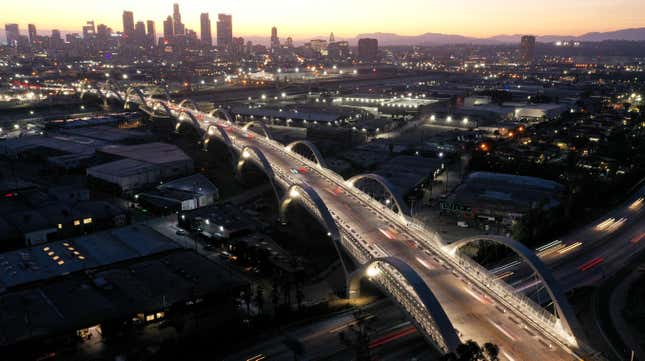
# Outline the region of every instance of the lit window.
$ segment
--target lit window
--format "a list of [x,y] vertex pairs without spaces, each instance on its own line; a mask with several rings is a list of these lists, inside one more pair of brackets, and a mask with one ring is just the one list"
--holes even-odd
[[55,256],[51,258],[55,261],[56,261],[60,259],[60,257],[59,256]]
[[155,320],[154,319],[155,315],[153,314],[149,315],[146,315],[145,319],[147,322]]
[[59,224],[57,225],[58,229],[62,229],[63,225],[62,227],[62,224]]
[[59,266],[64,264],[65,262],[62,260],[60,260],[57,262]]
[[75,225],[73,226],[79,226],[80,224],[80,220],[74,220],[73,224]]
[[164,318],[165,316],[165,312],[157,312],[156,314],[156,318],[159,319]]
[[47,252],[48,251],[50,250],[50,247],[46,247],[42,249],[44,250],[43,251]]
[[92,222],[92,218],[87,218],[83,219],[83,224],[91,224]]

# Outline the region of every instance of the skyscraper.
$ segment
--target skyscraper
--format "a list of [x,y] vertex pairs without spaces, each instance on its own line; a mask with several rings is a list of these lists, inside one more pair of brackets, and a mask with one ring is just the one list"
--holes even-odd
[[369,61],[377,59],[378,49],[378,40],[370,38],[363,38],[358,40],[358,55],[361,60],[367,60]]
[[146,37],[146,30],[145,23],[142,21],[138,21],[135,26],[134,37],[135,42],[137,45],[141,45],[145,44],[147,38]]
[[37,42],[37,33],[36,26],[33,24],[28,24],[28,29],[29,41],[32,45],[33,44],[36,42]]
[[211,23],[208,13],[202,13],[200,17],[201,28],[200,31],[201,42],[205,45],[212,46],[212,42]]
[[147,20],[147,41],[149,45],[154,46],[156,45],[156,37],[155,22],[151,20]]
[[174,3],[176,4],[173,4],[173,21],[174,35],[184,35],[185,33],[185,29],[184,25],[181,21],[181,16],[178,3]]
[[278,31],[276,27],[274,25],[271,30],[271,40],[270,44],[272,49],[277,48],[280,46],[280,42],[278,36]]
[[171,16],[168,16],[166,20],[163,23],[164,40],[168,41],[170,39],[174,36],[173,20]]
[[218,14],[217,31],[217,46],[221,49],[228,49],[232,44],[232,16],[225,14]]
[[85,26],[82,27],[83,37],[83,38],[87,38],[92,36],[96,34],[95,22],[92,19],[91,21],[87,21]]
[[535,44],[536,40],[535,36],[522,36],[520,46],[520,57],[522,62],[529,63],[533,62],[535,55]]
[[124,11],[123,14],[123,33],[127,35],[129,38],[134,32],[134,21],[133,12],[129,11]]
[[17,47],[20,39],[19,25],[17,24],[6,24],[5,26],[5,30],[7,45],[11,47]]

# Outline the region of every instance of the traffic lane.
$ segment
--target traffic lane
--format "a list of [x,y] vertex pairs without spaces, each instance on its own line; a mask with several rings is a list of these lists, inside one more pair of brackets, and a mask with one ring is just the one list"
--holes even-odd
[[[421,272],[422,277],[433,289],[448,315],[460,315],[459,318],[452,318],[455,327],[461,331],[466,339],[474,339],[483,342],[492,342],[498,344],[510,355],[516,355],[522,359],[529,359],[535,356],[535,352],[544,352],[548,350],[537,350],[533,344],[537,340],[530,340],[530,344],[508,336],[508,332],[504,328],[506,315],[495,309],[483,309],[474,302],[469,302],[472,296],[455,286],[458,281],[451,273],[444,282],[439,277],[436,282],[432,277],[427,278],[427,273]],[[352,220],[353,226],[360,234],[369,234],[371,243],[381,246],[385,237],[378,231],[379,225],[386,226],[390,223],[378,216],[371,207],[366,207],[360,203],[351,207],[334,207],[338,217]],[[333,183],[321,177],[315,172],[310,172],[299,176],[316,189],[332,185]],[[273,154],[273,148],[264,154],[272,163],[277,165],[284,170],[291,166],[299,166],[299,164],[292,164]],[[564,350],[555,347],[548,351],[548,359],[555,357],[565,360],[574,358]],[[397,255],[409,264],[414,264],[416,259],[409,256],[410,246],[389,254]],[[338,203],[339,199],[323,192],[318,194],[328,206]],[[424,256],[423,252],[417,251],[413,257]],[[469,314],[463,317],[465,309],[470,310]],[[478,315],[486,315],[489,317],[482,317]],[[535,335],[538,331],[533,331]]]
[[517,360],[576,360],[574,356],[554,345],[550,350],[539,340],[547,340],[538,336],[539,332],[531,329],[532,336],[526,332],[521,321],[507,312],[501,312],[499,307],[494,300],[481,294],[478,290],[473,288],[425,254],[419,255],[401,242],[392,242],[387,248],[415,268],[431,289],[440,302],[454,326],[462,335],[462,341],[472,339],[481,344],[488,342],[496,344],[509,355]]

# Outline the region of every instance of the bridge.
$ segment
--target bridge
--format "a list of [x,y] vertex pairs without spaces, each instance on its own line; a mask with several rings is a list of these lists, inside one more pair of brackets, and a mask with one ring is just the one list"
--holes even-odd
[[[167,98],[161,99],[135,88],[122,89],[109,81],[99,87],[84,86],[80,94],[92,93],[104,99],[123,102],[125,107],[136,106],[151,116],[172,119],[177,130],[191,126],[201,137],[205,149],[215,140],[228,146],[236,172],[241,172],[247,164],[255,164],[267,175],[279,205],[281,221],[287,222],[287,208],[298,202],[313,215],[327,231],[327,235],[339,254],[347,282],[347,297],[352,298],[360,294],[361,279],[366,279],[377,286],[403,309],[424,337],[441,352],[454,351],[460,342],[472,339],[480,343],[491,342],[500,346],[502,360],[574,360],[600,358],[594,351],[583,343],[576,318],[559,286],[548,270],[532,252],[517,242],[503,237],[481,236],[446,244],[439,234],[412,218],[401,196],[386,179],[374,174],[360,175],[347,180],[327,168],[322,155],[312,143],[302,141],[284,145],[274,140],[268,127],[263,122],[250,122],[244,125],[235,124],[227,112],[219,108],[208,114],[200,111],[194,102],[188,99],[176,104]],[[551,296],[556,311],[552,313],[522,294],[459,251],[460,247],[481,239],[505,245],[516,252],[531,266]],[[381,188],[384,196],[375,199],[361,189],[366,182]],[[358,267],[353,271],[343,259],[342,253],[348,254]],[[306,172],[292,171],[305,168]]]

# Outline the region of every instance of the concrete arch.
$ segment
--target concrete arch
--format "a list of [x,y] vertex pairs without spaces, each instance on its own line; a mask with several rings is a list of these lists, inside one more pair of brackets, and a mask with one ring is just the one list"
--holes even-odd
[[309,141],[305,140],[299,140],[291,143],[286,146],[286,150],[293,151],[293,148],[299,145],[301,145],[309,149],[312,153],[317,163],[320,168],[327,168],[327,165],[321,153],[315,145]]
[[346,277],[349,275],[347,265],[342,254],[341,233],[329,209],[317,192],[310,186],[304,183],[298,183],[290,186],[280,202],[279,213],[281,222],[286,222],[286,212],[290,204],[296,201],[303,202],[309,212],[318,217],[327,231],[327,234],[331,239],[338,255]]
[[106,80],[106,81],[101,88],[102,94],[106,99],[109,98],[109,92],[111,91],[120,102],[123,102],[124,100],[121,94],[122,90],[120,86],[110,80]]
[[[171,109],[164,103],[166,102],[156,100],[152,100],[152,105],[153,103],[152,110],[152,116],[167,118],[171,118],[172,116]],[[163,109],[164,113],[164,115],[163,116],[159,116],[155,115],[155,112],[160,109]]]
[[390,183],[387,179],[377,174],[361,174],[363,175],[358,175],[351,178],[346,181],[350,186],[355,186],[358,181],[365,179],[370,179],[380,184],[389,195],[392,199],[397,207],[399,214],[403,217],[410,215],[410,210],[395,186]]
[[268,127],[267,127],[265,123],[258,121],[252,121],[247,123],[243,126],[243,130],[248,131],[251,126],[255,125],[260,127],[264,133],[265,138],[270,140],[274,139],[273,138]]
[[147,103],[145,97],[143,93],[139,88],[133,87],[128,87],[127,91],[126,89],[126,94],[124,102],[124,109],[129,109],[129,103],[133,102],[133,98],[135,98],[136,97],[139,101],[139,106],[142,107],[146,107]]
[[[274,170],[270,163],[266,157],[260,149],[254,146],[245,146],[242,150],[240,154],[239,160],[236,167],[236,173],[239,179],[241,176],[241,171],[246,163],[247,160],[252,160],[265,172],[274,191],[277,202],[279,205],[281,201],[278,189],[276,185],[276,178]],[[255,155],[255,158],[252,156]]]
[[576,316],[568,301],[564,292],[549,270],[534,252],[519,242],[507,237],[501,236],[483,235],[481,236],[471,237],[459,240],[449,245],[450,251],[454,254],[462,247],[468,244],[482,240],[488,240],[505,246],[511,249],[524,260],[539,277],[553,302],[562,327],[570,336],[580,335],[577,325]]
[[166,96],[164,100],[169,101],[171,100],[171,97],[166,86],[165,87],[165,83],[164,86],[157,86],[153,87],[149,92],[148,90],[148,96],[152,98],[156,98],[154,97],[160,95]]
[[215,117],[216,114],[219,114],[223,116],[229,124],[235,123],[234,122],[229,112],[223,108],[220,107],[213,110],[207,115],[210,117]]
[[185,98],[185,99],[181,101],[178,105],[179,108],[187,107],[190,106],[190,109],[199,112],[199,110],[197,106],[193,100],[189,98]]
[[363,265],[351,275],[348,282],[351,295],[356,296],[360,295],[360,283],[361,279],[369,275],[368,270],[381,264],[386,264],[392,267],[402,276],[412,289],[423,305],[434,324],[436,332],[439,334],[440,338],[431,340],[445,352],[453,352],[461,342],[451,322],[437,298],[426,283],[412,267],[400,259],[395,257],[385,257],[371,260]]
[[234,149],[234,145],[231,139],[225,129],[219,126],[215,125],[210,125],[207,130],[204,136],[203,143],[203,147],[204,151],[208,151],[208,147],[211,140],[211,138],[220,138],[225,144],[229,152],[234,166],[236,161],[236,155]]
[[204,132],[203,131],[201,127],[201,125],[194,115],[190,112],[186,111],[180,111],[180,112],[177,117],[177,121],[176,125],[175,130],[179,130],[181,124],[184,122],[188,123],[193,126],[198,133]]

